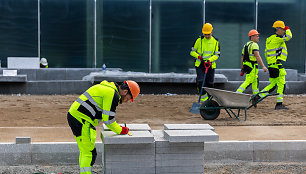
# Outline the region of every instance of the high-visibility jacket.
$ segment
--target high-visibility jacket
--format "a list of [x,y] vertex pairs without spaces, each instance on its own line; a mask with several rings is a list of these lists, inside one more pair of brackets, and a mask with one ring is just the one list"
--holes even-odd
[[204,36],[200,36],[195,42],[192,48],[191,49],[190,55],[194,57],[195,57],[195,66],[198,67],[200,66],[202,60],[198,59],[199,54],[203,59],[204,60],[208,60],[213,63],[211,64],[212,69],[216,68],[216,64],[215,62],[220,56],[220,47],[218,39],[216,39],[213,35],[210,39],[206,39]]
[[278,60],[286,61],[288,53],[287,50],[286,44],[285,42],[290,40],[292,38],[292,34],[290,29],[287,29],[283,37],[276,34],[274,34],[267,38],[266,41],[265,57],[267,61],[268,65],[276,63],[277,59]]
[[116,108],[120,101],[121,97],[118,90],[119,86],[113,82],[102,81],[100,84],[95,85],[91,87],[81,95],[79,97],[72,105],[69,110],[70,114],[80,121],[82,119],[87,121],[94,126],[98,125],[99,121],[103,121],[106,126],[115,133],[120,134],[122,129],[115,119],[115,114]]
[[[259,51],[259,47],[258,44],[252,41],[248,41],[250,42],[247,42],[244,46],[242,50],[242,55],[244,56],[243,65],[246,65],[250,67],[251,68],[253,68],[255,63],[256,64],[257,64],[257,60],[254,54],[254,51]],[[247,50],[244,49],[248,48],[247,49]],[[247,54],[249,55],[244,55]]]

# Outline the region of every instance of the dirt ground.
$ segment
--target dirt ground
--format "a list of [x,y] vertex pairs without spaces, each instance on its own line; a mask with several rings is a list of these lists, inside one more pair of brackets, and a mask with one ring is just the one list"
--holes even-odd
[[[207,123],[213,126],[302,126],[306,126],[306,95],[289,95],[284,97],[284,104],[290,108],[290,110],[282,110],[278,111],[274,110],[276,100],[274,96],[270,97],[259,103],[257,108],[252,108],[247,111],[247,121],[239,121],[229,117],[227,113],[222,108],[221,113],[217,119],[211,121],[205,120],[199,115],[190,113],[189,110],[193,102],[197,101],[197,95],[141,95],[132,103],[121,104],[117,107],[116,120],[120,123],[149,124],[152,129],[162,129],[164,123],[187,123],[198,124]],[[78,95],[0,95],[0,127],[67,127],[66,115],[69,108]]]

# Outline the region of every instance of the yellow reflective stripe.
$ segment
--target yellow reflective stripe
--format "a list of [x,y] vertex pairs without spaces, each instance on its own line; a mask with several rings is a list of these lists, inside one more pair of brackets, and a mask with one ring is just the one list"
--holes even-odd
[[274,53],[276,54],[271,54],[267,55],[267,57],[276,56],[278,54]]
[[287,56],[287,54],[283,52],[281,54],[285,56]]
[[91,95],[87,92],[84,92],[83,94],[94,106],[95,104],[95,106],[98,111],[102,111],[102,110],[99,106],[94,100]]
[[80,168],[80,173],[85,172],[92,172],[92,167],[84,167]]
[[286,36],[290,39],[293,38],[289,35],[284,35]]
[[204,95],[203,96],[202,94],[201,99],[204,99],[208,97],[208,95],[206,94]]
[[219,50],[218,52],[213,53],[216,55],[216,54],[220,54]]
[[104,121],[104,124],[107,125],[114,123],[116,121],[115,118],[114,116],[114,118],[108,121]]
[[258,93],[260,91],[258,90],[254,90],[252,91]]
[[283,99],[277,99],[277,103],[283,102]]
[[210,58],[212,56],[208,55],[210,56],[204,56],[201,58]]

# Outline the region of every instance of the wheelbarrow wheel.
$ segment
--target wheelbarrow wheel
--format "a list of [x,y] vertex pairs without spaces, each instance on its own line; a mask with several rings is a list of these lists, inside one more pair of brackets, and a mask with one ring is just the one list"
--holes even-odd
[[201,105],[200,109],[200,113],[202,117],[206,120],[213,120],[217,118],[219,116],[220,112],[220,108],[208,109],[203,109],[206,107],[219,107],[219,105],[216,101],[212,100],[208,100],[206,101]]

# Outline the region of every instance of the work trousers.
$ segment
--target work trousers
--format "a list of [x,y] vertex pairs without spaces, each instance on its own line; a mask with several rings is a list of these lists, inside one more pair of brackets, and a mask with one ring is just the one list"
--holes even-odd
[[[197,89],[200,96],[200,94],[204,77],[205,72],[205,68],[203,62],[202,62],[199,67],[196,67],[196,71],[197,75],[196,79]],[[210,67],[207,72],[205,80],[204,87],[214,88],[214,81],[215,69],[213,69]],[[205,91],[207,90],[203,89],[200,101],[202,102],[206,101],[209,97],[209,94]]]
[[246,74],[245,80],[236,91],[236,92],[241,93],[245,92],[243,91],[246,90],[251,84],[252,86],[252,92],[253,94],[257,94],[259,92],[258,87],[258,82],[259,84],[258,77],[258,64],[254,64],[252,68],[250,68],[250,71],[247,71]]
[[67,117],[68,123],[71,128],[76,140],[80,152],[79,157],[80,174],[91,174],[92,172],[92,167],[95,162],[97,154],[95,146],[96,134],[96,130],[94,126],[93,126],[88,122],[82,119],[79,119],[73,116],[69,113],[68,112]]
[[278,94],[276,100],[277,98],[277,103],[282,103],[283,101],[283,96],[285,88],[285,80],[286,72],[281,63],[277,64],[269,65],[268,70],[269,68],[269,73],[270,79],[269,77],[270,84],[264,88],[261,92],[266,92],[264,93],[259,94],[260,97],[263,97],[267,95],[276,89],[277,86],[277,92]]

